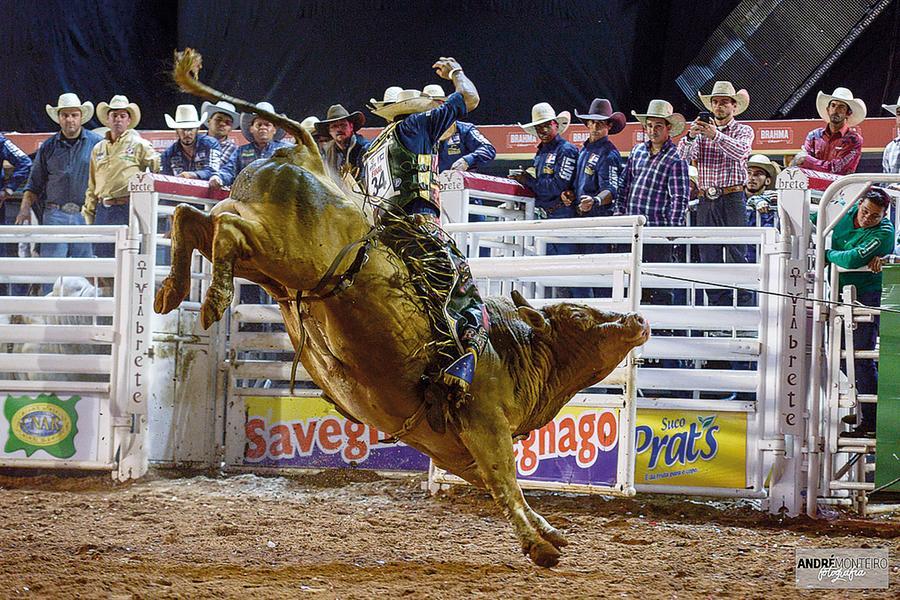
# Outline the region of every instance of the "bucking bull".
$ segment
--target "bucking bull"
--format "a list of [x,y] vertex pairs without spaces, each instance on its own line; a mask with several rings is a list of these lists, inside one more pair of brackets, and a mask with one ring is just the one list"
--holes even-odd
[[513,438],[545,425],[579,391],[604,379],[632,349],[648,341],[650,328],[640,315],[605,312],[568,302],[534,309],[520,296],[486,299],[491,324],[490,343],[478,362],[469,400],[458,408],[443,433],[434,430],[424,414],[422,375],[430,359],[430,330],[402,264],[376,237],[361,260],[356,244],[373,230],[361,206],[339,190],[326,173],[314,139],[292,119],[262,111],[250,103],[223,94],[199,82],[200,55],[189,49],[177,54],[173,76],[183,90],[211,101],[228,100],[241,110],[258,113],[296,137],[297,146],[278,150],[272,158],[257,160],[238,175],[229,198],[220,202],[207,215],[184,204],[175,209],[172,236],[172,268],[155,295],[155,311],[164,314],[178,307],[190,290],[190,257],[195,248],[213,263],[213,277],[200,311],[204,328],[220,319],[234,297],[233,277],[242,277],[260,284],[278,303],[287,330],[305,369],[331,402],[348,417],[394,435],[431,457],[436,465],[478,487],[488,489],[514,527],[524,553],[540,566],[556,565],[566,538],[528,505],[515,477]]

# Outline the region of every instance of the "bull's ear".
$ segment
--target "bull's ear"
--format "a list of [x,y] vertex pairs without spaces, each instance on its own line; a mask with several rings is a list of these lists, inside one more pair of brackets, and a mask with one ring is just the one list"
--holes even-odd
[[514,289],[511,292],[511,297],[515,306],[518,307],[526,307],[533,308],[528,302],[522,295],[521,293]]
[[519,316],[538,334],[545,334],[549,331],[550,327],[549,323],[542,313],[528,306],[521,306],[517,308]]

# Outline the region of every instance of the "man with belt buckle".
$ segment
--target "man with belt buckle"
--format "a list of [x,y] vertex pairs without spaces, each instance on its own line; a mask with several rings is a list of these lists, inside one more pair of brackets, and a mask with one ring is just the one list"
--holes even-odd
[[[129,200],[128,183],[132,176],[146,170],[158,172],[160,168],[160,156],[149,141],[143,139],[135,129],[141,118],[140,108],[122,95],[115,95],[109,103],[101,102],[97,108],[98,120],[109,129],[106,135],[92,150],[88,181],[82,213],[86,222],[99,225],[129,224]],[[97,244],[95,252],[98,257],[114,257],[114,244]]]
[[[533,192],[535,196],[535,214],[538,219],[574,218],[576,216],[573,196],[562,193],[572,189],[578,155],[577,148],[561,136],[569,126],[571,117],[567,110],[558,114],[549,103],[544,102],[533,105],[531,122],[518,125],[524,130],[540,140],[533,163],[534,175],[527,171],[511,177]],[[576,244],[567,243],[547,244],[547,255],[575,254],[577,250]],[[575,288],[555,288],[555,298],[571,298]]]
[[[692,124],[687,135],[678,143],[678,151],[684,159],[697,165],[701,195],[697,210],[697,225],[703,227],[746,227],[746,200],[744,188],[747,178],[747,165],[755,135],[751,126],[736,121],[735,117],[745,111],[749,104],[749,93],[743,89],[738,92],[730,81],[716,81],[710,95],[697,94],[702,103],[712,114],[712,123],[697,118]],[[725,245],[723,254],[723,246],[703,244],[699,248],[701,263],[746,263],[746,244]],[[732,290],[706,290],[708,304],[715,306],[728,306],[732,304]],[[752,293],[738,292],[739,305],[752,304]]]
[[[21,210],[16,220],[16,224],[27,224],[31,222],[30,209],[34,206],[43,206],[42,223],[46,225],[86,225],[82,212],[87,185],[92,148],[102,140],[101,136],[83,127],[94,115],[94,105],[90,102],[82,103],[75,93],[65,93],[59,96],[56,106],[46,105],[45,109],[50,118],[59,125],[60,131],[43,142],[37,151],[29,180],[26,185]],[[86,258],[94,256],[90,243],[41,243],[40,252],[42,257],[71,257]]]
[[[0,175],[3,179],[0,183],[0,224],[12,225],[16,221],[20,212],[20,200],[12,195],[27,180],[32,164],[31,159],[11,141],[0,133]],[[0,256],[17,257],[18,245],[10,242],[9,244],[0,244]],[[12,295],[25,295],[27,291],[27,285],[19,284],[12,284]],[[11,176],[8,180],[2,172],[2,165],[3,161],[8,161],[14,168]],[[7,284],[0,284],[0,295],[7,295]]]

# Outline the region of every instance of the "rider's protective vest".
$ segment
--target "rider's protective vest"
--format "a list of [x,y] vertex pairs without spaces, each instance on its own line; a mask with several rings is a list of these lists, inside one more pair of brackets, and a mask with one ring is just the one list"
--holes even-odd
[[396,132],[399,121],[389,124],[371,144],[363,158],[365,169],[365,180],[368,194],[379,200],[386,201],[402,209],[417,200],[422,200],[439,210],[440,204],[437,179],[438,169],[438,155],[436,150],[429,154],[416,154],[405,147]]

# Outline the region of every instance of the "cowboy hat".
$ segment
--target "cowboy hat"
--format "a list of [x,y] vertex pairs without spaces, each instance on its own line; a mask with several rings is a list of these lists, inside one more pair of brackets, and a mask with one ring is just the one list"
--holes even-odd
[[82,103],[76,94],[72,93],[62,93],[58,99],[57,106],[46,105],[46,112],[51,119],[58,124],[59,122],[58,111],[64,109],[79,109],[81,112],[81,125],[83,125],[92,118],[94,111],[93,103],[89,101]]
[[748,168],[753,167],[764,170],[767,174],[771,181],[767,188],[768,189],[773,189],[777,178],[781,170],[778,164],[772,161],[766,156],[762,154],[755,154],[750,157],[747,164]]
[[549,103],[543,102],[534,105],[531,112],[532,121],[526,124],[516,123],[528,133],[535,136],[537,135],[534,128],[537,125],[551,121],[556,120],[559,125],[558,134],[560,135],[566,130],[569,125],[572,117],[568,111],[562,111],[558,115]]
[[335,122],[343,120],[347,120],[352,124],[354,132],[358,131],[365,123],[365,116],[359,111],[350,113],[340,103],[329,107],[324,120],[318,121],[315,125],[316,132],[320,135],[329,136],[329,124]]
[[219,101],[214,104],[207,101],[204,101],[201,106],[200,113],[208,115],[207,120],[217,113],[221,113],[230,116],[232,119],[234,124],[238,124],[240,115],[236,110],[234,105],[226,101]]
[[315,130],[315,125],[321,121],[315,116],[308,116],[300,122],[300,127],[305,130],[312,135]]
[[379,109],[388,104],[396,102],[398,94],[404,89],[399,86],[391,86],[385,89],[383,96],[383,100],[380,101],[373,98],[370,99],[368,107],[371,110]]
[[626,118],[624,114],[620,112],[613,112],[610,101],[606,99],[595,98],[592,102],[588,111],[586,114],[582,114],[575,110],[575,115],[583,121],[590,120],[609,121],[609,134],[613,135],[623,130],[626,123]]
[[132,118],[130,123],[127,129],[134,129],[140,121],[141,117],[141,113],[137,104],[129,102],[128,98],[123,95],[114,95],[109,102],[100,102],[97,106],[96,113],[99,121],[105,126],[109,126],[108,119],[108,112],[116,110],[124,110],[128,111]]
[[371,107],[372,112],[390,122],[398,116],[420,113],[439,106],[439,102],[417,90],[413,89],[404,89],[399,92],[393,102],[377,107]]
[[208,115],[205,113],[198,119],[196,107],[191,104],[183,104],[177,106],[174,119],[169,114],[164,114],[167,125],[170,129],[192,129],[199,128],[206,120]]
[[712,111],[711,100],[714,97],[727,97],[731,98],[735,101],[736,105],[734,112],[734,117],[744,112],[749,107],[749,94],[744,88],[736,92],[734,85],[728,81],[716,81],[710,94],[704,95],[698,92],[698,96],[702,103],[708,110]]
[[882,108],[888,111],[892,115],[896,115],[897,111],[900,106],[900,97],[898,97],[897,103],[892,105],[882,104]]
[[630,113],[639,120],[642,125],[645,125],[647,118],[658,118],[666,120],[671,125],[670,136],[677,136],[685,129],[685,118],[679,113],[675,113],[671,104],[665,100],[655,99],[650,102],[646,113],[640,114],[633,110]]
[[867,108],[863,100],[858,98],[854,98],[852,93],[849,89],[842,87],[837,87],[831,95],[819,91],[816,100],[816,107],[819,114],[822,119],[827,122],[830,120],[827,111],[827,107],[832,100],[838,101],[848,105],[853,114],[848,115],[847,122],[848,126],[853,127],[860,124],[866,117],[867,113]]
[[442,87],[438,84],[429,84],[424,87],[422,92],[424,96],[429,96],[435,100],[445,101],[448,98]]
[[[258,115],[255,113],[242,112],[240,118],[240,129],[246,140],[251,143],[256,143],[250,130],[253,121]],[[271,113],[275,113],[275,109],[271,103],[265,101],[256,103],[256,107]],[[285,133],[283,128],[278,127],[273,138],[276,142],[284,137]]]

